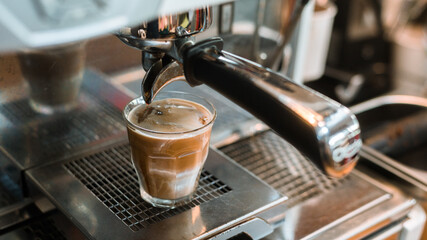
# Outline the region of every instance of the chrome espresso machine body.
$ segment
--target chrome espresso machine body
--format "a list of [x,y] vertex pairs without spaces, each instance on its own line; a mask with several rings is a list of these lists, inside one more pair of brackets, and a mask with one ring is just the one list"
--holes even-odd
[[[386,186],[357,170],[352,171],[356,164],[361,143],[359,125],[354,115],[346,107],[263,66],[278,67],[286,57],[282,55],[285,45],[303,43],[304,21],[308,21],[314,1],[252,1],[257,19],[250,29],[254,30],[251,59],[256,63],[223,50],[234,37],[233,15],[241,9],[238,2],[210,1],[153,1],[126,1],[71,1],[61,2],[39,1],[22,4],[6,2],[0,4],[0,31],[2,35],[0,49],[5,53],[0,62],[5,68],[0,73],[0,195],[0,239],[64,238],[69,239],[318,239],[376,238],[398,228],[402,232],[399,239],[411,239],[419,233],[410,227],[416,203],[391,186]],[[218,119],[212,132],[212,145],[194,200],[189,204],[173,209],[154,208],[140,198],[136,174],[132,167],[125,125],[121,112],[125,104],[140,94],[148,103],[163,89],[194,92],[211,100],[218,110]],[[75,62],[65,61],[72,42],[85,45],[88,51],[106,40],[93,37],[111,32],[123,42],[142,53],[142,67],[124,69],[112,73],[91,67],[78,68],[81,57]],[[33,100],[36,71],[24,73],[34,65],[45,74],[54,75],[59,79],[64,76],[55,72],[58,65],[66,69],[76,66],[83,75],[72,109],[44,108]],[[263,52],[263,19],[267,6],[277,6],[285,12],[275,50],[270,55]],[[72,91],[69,85],[51,83],[55,92],[68,93]],[[105,45],[94,58],[107,55],[112,46]],[[23,76],[15,73],[14,65],[20,65]],[[206,35],[221,35],[224,39],[199,35],[203,30]],[[213,20],[214,30],[221,29],[217,34],[208,29]],[[128,46],[113,46],[128,52]],[[80,56],[76,50],[69,59]],[[295,64],[296,50],[290,64]],[[65,95],[60,95],[56,102],[61,102]],[[19,56],[10,59],[7,54]],[[47,95],[48,86],[42,90]]]

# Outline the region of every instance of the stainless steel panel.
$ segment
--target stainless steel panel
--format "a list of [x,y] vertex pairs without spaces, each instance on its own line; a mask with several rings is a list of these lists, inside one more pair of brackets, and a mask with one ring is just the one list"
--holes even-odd
[[[199,239],[215,235],[256,216],[260,213],[284,202],[286,198],[233,162],[214,150],[210,150],[204,169],[214,176],[206,182],[201,181],[198,191],[198,196],[190,205],[171,210],[148,207],[139,197],[135,175],[131,170],[130,155],[124,150],[118,150],[119,145],[115,145],[91,154],[26,171],[28,178],[46,194],[58,208],[64,212],[88,237],[96,239]],[[83,167],[90,167],[83,172],[89,171],[99,177],[101,181],[89,183],[94,187],[88,187],[87,176],[83,177],[77,173],[71,173],[66,167],[77,162],[81,161],[94,163]],[[93,160],[94,155],[104,156],[107,165],[98,167],[98,162]],[[109,178],[115,180],[117,185],[102,182]],[[137,189],[131,189],[121,192],[123,188],[132,187]],[[266,234],[270,233],[271,229],[265,229]],[[104,199],[107,203],[103,203],[100,199]],[[146,219],[141,217],[148,214]],[[276,214],[281,215],[282,211]]]
[[356,170],[350,176],[352,181],[347,181],[333,190],[309,199],[291,209],[287,213],[286,223],[281,227],[288,232],[286,236],[291,236],[295,239],[341,239],[362,238],[379,229],[404,216],[408,213],[415,203],[412,199],[378,185],[373,180]]

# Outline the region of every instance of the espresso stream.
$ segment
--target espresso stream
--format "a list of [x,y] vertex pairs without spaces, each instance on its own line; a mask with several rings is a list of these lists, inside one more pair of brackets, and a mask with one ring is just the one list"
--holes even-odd
[[163,199],[178,199],[187,196],[192,193],[197,184],[199,175],[209,150],[209,139],[212,126],[203,127],[211,121],[212,115],[207,109],[199,104],[190,101],[179,99],[165,99],[153,102],[149,105],[142,105],[135,108],[131,111],[128,118],[130,122],[149,131],[138,130],[128,126],[128,134],[132,152],[133,162],[144,190],[152,197]]

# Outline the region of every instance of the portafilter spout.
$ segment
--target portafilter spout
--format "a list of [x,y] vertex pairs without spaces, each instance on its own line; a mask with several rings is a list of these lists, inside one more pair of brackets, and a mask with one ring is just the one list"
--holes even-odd
[[173,81],[184,80],[182,52],[185,47],[193,44],[193,35],[200,33],[207,29],[212,23],[211,7],[206,7],[182,13],[162,16],[152,21],[143,23],[139,26],[122,28],[116,35],[119,39],[127,45],[142,51],[142,67],[147,71],[144,77],[141,87],[142,95],[147,103],[150,103],[157,93],[166,85]]
[[[151,40],[135,39],[135,35],[118,35],[122,40],[143,51],[143,67],[150,66],[144,78],[142,85],[143,97],[149,104],[159,90],[171,82],[184,79],[192,86],[204,83],[233,101],[261,120],[282,137],[304,154],[324,173],[333,177],[342,177],[348,174],[354,167],[358,159],[358,153],[362,145],[359,124],[356,118],[347,108],[311,89],[295,83],[283,76],[258,64],[222,50],[222,38],[211,38],[195,44],[191,37],[191,32],[176,26],[174,32],[174,38],[167,37]],[[146,27],[132,33],[145,32]],[[204,11],[209,14],[209,9]]]

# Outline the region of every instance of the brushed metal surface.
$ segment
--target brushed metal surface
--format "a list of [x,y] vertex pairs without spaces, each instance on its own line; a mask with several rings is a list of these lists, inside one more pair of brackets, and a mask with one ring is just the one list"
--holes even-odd
[[198,189],[192,201],[184,206],[169,210],[167,209],[156,208],[143,200],[140,196],[138,179],[130,161],[129,157],[131,153],[128,144],[123,144],[101,152],[99,153],[65,163],[64,167],[71,173],[107,207],[133,231],[137,231],[151,224],[156,223],[190,209],[210,200],[218,197],[231,191],[232,189],[206,170],[202,171]]
[[[205,169],[232,189],[232,190],[218,197],[157,222],[152,223],[141,229],[133,231],[120,219],[113,214],[88,188],[63,166],[73,159],[62,162],[57,162],[50,165],[29,170],[26,173],[30,181],[40,188],[60,210],[64,212],[89,238],[100,239],[198,239],[212,236],[256,216],[257,214],[284,202],[286,198],[269,186],[215,150],[211,150],[205,165]],[[116,158],[110,158],[111,163],[115,165]],[[123,178],[131,179],[127,174]],[[272,229],[263,229],[269,233]]]
[[[348,177],[351,179],[332,190],[311,198],[305,201],[301,204],[297,205],[288,211],[285,225],[283,226],[287,232],[287,236],[293,236],[293,239],[309,239],[313,238],[322,239],[337,239],[339,235],[342,235],[350,233],[356,234],[358,232],[352,232],[352,229],[339,229],[339,231],[334,228],[344,223],[348,220],[355,218],[360,214],[365,212],[369,212],[375,207],[383,205],[393,196],[390,193],[383,190],[373,184],[360,176],[359,172],[355,171]],[[364,222],[359,222],[359,225],[352,226],[361,230],[371,225],[364,226]],[[329,234],[330,238],[320,238],[316,235],[327,234],[334,231],[335,236]],[[384,214],[383,212],[376,210],[375,213],[379,215]],[[352,237],[350,234],[347,236]]]

